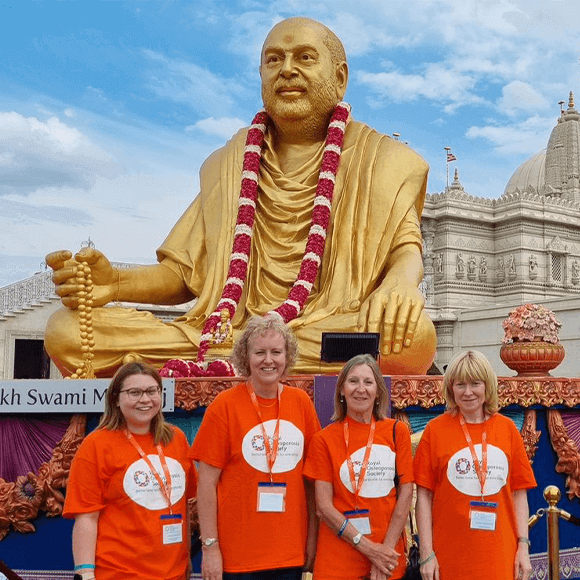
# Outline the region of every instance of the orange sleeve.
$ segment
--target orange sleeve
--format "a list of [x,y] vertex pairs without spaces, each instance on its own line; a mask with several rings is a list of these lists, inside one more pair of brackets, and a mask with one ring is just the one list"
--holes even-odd
[[331,452],[327,445],[323,435],[324,431],[319,431],[312,439],[307,456],[303,471],[303,474],[310,479],[324,481],[332,483],[333,479]]
[[222,469],[225,467],[230,459],[231,451],[227,426],[227,409],[218,395],[205,411],[201,425],[189,452],[189,458],[198,461],[202,461],[207,464]]
[[67,489],[63,517],[74,518],[77,514],[101,511],[105,506],[103,490],[104,492],[103,469],[99,467],[100,460],[95,438],[89,436],[82,443],[72,461]]
[[436,474],[433,461],[433,452],[431,442],[431,431],[430,424],[427,424],[417,448],[413,464],[414,478],[416,484],[429,490],[434,491],[437,484],[436,478]]
[[409,429],[401,420],[396,423],[396,446],[395,450],[396,456],[396,465],[399,478],[399,483],[414,483],[413,466],[413,461],[411,441]]

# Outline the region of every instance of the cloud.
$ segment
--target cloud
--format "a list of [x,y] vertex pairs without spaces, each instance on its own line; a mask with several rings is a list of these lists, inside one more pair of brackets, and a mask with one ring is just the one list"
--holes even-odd
[[216,113],[226,114],[234,109],[237,97],[245,92],[244,86],[231,79],[226,79],[204,68],[189,62],[169,58],[146,48],[143,52],[148,59],[156,65],[149,73],[147,84],[150,89],[163,98],[188,104],[193,110],[205,115]]
[[201,120],[192,125],[188,126],[184,129],[188,132],[200,131],[209,135],[218,137],[225,140],[229,139],[240,129],[249,124],[236,117],[226,117],[218,118],[210,117]]
[[528,113],[546,109],[550,106],[548,100],[529,84],[521,81],[513,81],[502,88],[502,97],[497,101],[498,108],[509,116],[513,116],[521,112],[526,112]]
[[406,74],[398,71],[374,73],[365,71],[358,72],[356,76],[357,81],[367,87],[370,91],[378,95],[380,99],[385,99],[397,102],[411,101],[423,98],[458,107],[468,104],[478,104],[485,103],[484,99],[473,92],[475,80],[472,76],[460,73],[442,63],[431,63],[426,66],[423,74]]
[[33,117],[27,117],[15,112],[0,112],[0,195],[15,192],[23,194],[29,193],[41,187],[52,186],[62,187],[72,186],[87,190],[93,184],[98,176],[102,176],[111,178],[121,173],[121,169],[111,155],[101,149],[76,128],[68,126],[55,117],[50,117],[45,122]]
[[468,129],[465,136],[471,139],[482,138],[492,143],[496,152],[503,154],[534,154],[541,150],[545,147],[554,124],[554,119],[535,115],[519,123],[508,125],[490,125],[481,127],[473,126]]

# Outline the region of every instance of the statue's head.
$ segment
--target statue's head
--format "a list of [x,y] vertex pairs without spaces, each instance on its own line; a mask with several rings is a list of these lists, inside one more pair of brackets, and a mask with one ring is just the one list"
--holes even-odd
[[289,121],[299,121],[311,119],[315,122],[328,119],[336,104],[342,100],[346,91],[348,79],[348,69],[345,52],[342,43],[332,31],[319,22],[307,18],[297,17],[287,19],[275,25],[266,38],[262,50],[260,69],[262,84],[262,96],[265,108],[275,123],[280,120]]

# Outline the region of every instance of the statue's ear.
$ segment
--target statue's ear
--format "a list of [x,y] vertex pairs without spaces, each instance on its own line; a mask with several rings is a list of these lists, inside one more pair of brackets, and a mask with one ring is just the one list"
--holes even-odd
[[348,81],[348,64],[344,61],[343,61],[335,65],[336,81],[336,93],[339,100],[343,99],[346,92]]

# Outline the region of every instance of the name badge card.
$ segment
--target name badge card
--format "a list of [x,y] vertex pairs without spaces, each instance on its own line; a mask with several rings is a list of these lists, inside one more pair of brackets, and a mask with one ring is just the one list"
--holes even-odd
[[470,504],[470,528],[476,530],[495,531],[496,527],[497,515],[496,511],[498,504],[494,502],[472,501]]
[[165,514],[160,516],[162,524],[163,536],[163,544],[165,545],[181,543],[183,540],[183,519],[181,514]]
[[268,482],[258,482],[257,509],[258,512],[275,512],[280,513],[285,512],[286,483]]
[[364,535],[371,535],[370,510],[364,509],[366,510],[356,510],[344,512],[345,516],[349,521],[356,529],[360,533]]

